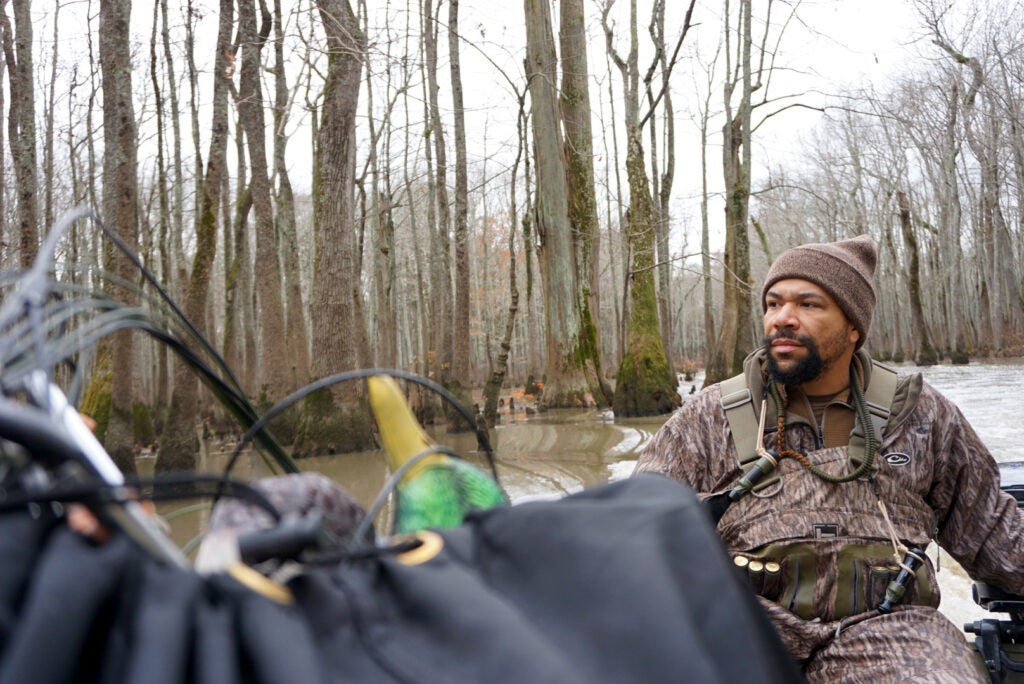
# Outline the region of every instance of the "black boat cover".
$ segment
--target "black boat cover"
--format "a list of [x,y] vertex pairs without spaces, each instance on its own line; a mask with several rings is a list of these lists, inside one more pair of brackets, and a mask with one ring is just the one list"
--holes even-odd
[[157,563],[123,537],[97,546],[62,527],[19,512],[0,517],[0,684],[235,682],[598,683],[665,682],[724,683],[801,681],[746,583],[729,561],[702,506],[688,488],[652,474],[591,488],[556,501],[534,502],[476,513],[460,528],[439,533],[444,544],[431,556],[428,543],[408,555],[383,554],[326,567],[311,567],[288,583],[294,601],[280,604],[226,574],[207,577]]

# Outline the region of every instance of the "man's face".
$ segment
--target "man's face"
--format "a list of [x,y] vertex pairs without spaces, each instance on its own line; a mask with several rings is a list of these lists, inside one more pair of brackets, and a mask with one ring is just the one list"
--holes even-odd
[[779,382],[789,385],[797,385],[816,380],[835,368],[847,369],[860,335],[830,295],[817,285],[803,279],[785,279],[772,284],[765,298],[767,308],[764,315],[764,344],[768,350],[768,371]]

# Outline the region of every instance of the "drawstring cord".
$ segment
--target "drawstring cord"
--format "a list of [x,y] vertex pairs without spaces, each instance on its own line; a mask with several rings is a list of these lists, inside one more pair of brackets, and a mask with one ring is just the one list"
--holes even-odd
[[778,459],[769,451],[764,447],[764,436],[767,408],[767,397],[765,396],[762,400],[755,452],[758,457],[766,458],[771,462],[773,467],[777,465]]
[[887,507],[881,497],[876,482],[872,479],[872,484],[876,495],[879,508],[882,514],[893,549],[893,557],[897,565],[908,572],[912,576],[916,578],[916,570],[908,565],[911,557],[919,562],[918,565],[924,563],[924,554],[914,549],[910,549],[899,540],[897,533],[888,513]]

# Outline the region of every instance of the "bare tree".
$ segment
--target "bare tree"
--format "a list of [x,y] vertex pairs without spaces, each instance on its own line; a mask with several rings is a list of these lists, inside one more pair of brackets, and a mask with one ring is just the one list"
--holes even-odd
[[[132,81],[129,33],[131,5],[130,0],[100,0],[99,53],[103,90],[103,217],[124,243],[134,249],[137,242],[137,151],[136,126],[132,93]],[[120,468],[126,472],[134,472],[133,452],[134,442],[132,427],[134,344],[130,332],[121,332],[110,339],[110,370],[112,374],[109,417],[104,440],[106,448]],[[125,282],[132,282],[136,276],[133,266],[126,256],[114,250],[112,246],[107,249],[107,270],[115,273]],[[126,290],[115,288],[118,299],[130,303],[134,296]]]
[[[945,52],[958,64],[968,68],[971,75],[970,85],[963,96],[964,124],[967,141],[979,165],[979,200],[981,219],[978,225],[978,238],[983,248],[980,254],[982,271],[980,298],[984,315],[981,345],[990,349],[1000,349],[1003,345],[1003,313],[1006,300],[1011,298],[1015,288],[1002,255],[1009,251],[1004,240],[1007,230],[1006,220],[1001,206],[1002,170],[999,159],[999,139],[1002,127],[1002,118],[994,115],[994,98],[982,93],[986,80],[984,66],[978,58],[967,55],[953,47],[942,31],[938,17],[929,17],[926,21],[933,33],[933,42]],[[978,100],[988,107],[988,111],[979,111]]]
[[43,152],[43,176],[46,181],[44,191],[43,225],[48,229],[54,222],[54,189],[55,181],[54,172],[55,168],[54,131],[56,118],[55,108],[58,58],[60,41],[59,36],[61,2],[56,2],[53,20],[53,42],[51,56],[51,67],[50,80],[44,114],[45,118]]
[[20,263],[27,268],[34,261],[39,241],[38,214],[38,194],[33,53],[33,32],[30,0],[11,0],[14,14],[13,28],[6,12],[6,0],[0,1],[0,30],[11,93],[10,110],[7,123],[15,174],[17,205],[17,226],[19,237]]
[[[626,228],[631,259],[629,279],[631,309],[627,345],[620,364],[616,384],[614,406],[617,415],[626,416],[655,415],[672,411],[679,403],[675,376],[670,367],[662,341],[658,317],[658,304],[655,286],[655,238],[658,210],[651,193],[643,151],[643,126],[653,111],[642,117],[640,113],[640,83],[637,0],[630,0],[629,54],[623,59],[614,48],[614,35],[608,17],[615,0],[608,0],[603,7],[602,22],[606,38],[606,49],[620,72],[624,87],[626,146],[626,167],[629,190],[629,208]],[[691,2],[679,42],[688,30],[693,6]]]
[[[172,38],[169,23],[167,0],[159,0],[160,29],[166,75],[167,93],[170,104],[171,158],[170,165],[173,179],[170,209],[171,232],[169,240],[161,240],[160,252],[171,251],[170,259],[179,271],[182,280],[175,279],[170,269],[164,271],[164,277],[184,286],[187,267],[183,238],[185,231],[185,202],[186,180],[183,163],[181,122],[183,118],[181,113],[179,97],[179,87],[172,48]],[[193,133],[195,144],[196,169],[195,173],[196,195],[202,197],[202,157],[199,147],[199,138],[195,131],[199,128],[198,111],[193,111]],[[192,51],[194,47],[191,34],[191,18],[189,14],[186,24],[186,35],[185,48],[190,65],[194,67]],[[201,200],[196,198],[196,211]]]
[[[656,55],[644,77],[645,90],[649,107],[652,113],[649,123],[652,189],[657,209],[655,232],[659,318],[663,345],[670,360],[673,358],[672,349],[673,330],[671,274],[671,257],[669,241],[670,201],[674,182],[675,162],[675,121],[669,79],[672,69],[665,34],[665,0],[655,0],[648,29]],[[654,113],[657,107],[653,86],[655,75],[660,75],[660,91],[664,115],[664,172],[659,171],[658,158],[658,139]]]
[[255,267],[260,276],[255,281],[260,324],[259,359],[260,380],[259,399],[261,403],[273,403],[294,388],[288,370],[282,290],[282,282],[266,153],[265,128],[261,82],[261,50],[271,30],[271,19],[264,0],[260,0],[262,26],[258,27],[254,0],[240,0],[238,4],[239,38],[241,45],[241,65],[239,71],[238,111],[247,144],[251,172],[250,181],[256,233]]
[[449,234],[451,223],[447,186],[447,154],[438,98],[439,88],[437,77],[437,52],[439,27],[435,17],[434,0],[422,0],[422,24],[427,95],[425,105],[428,110],[429,122],[426,135],[433,143],[434,167],[427,172],[434,175],[432,182],[436,219],[428,217],[428,226],[431,232],[431,268],[430,287],[435,304],[432,316],[431,355],[434,359],[432,373],[445,384],[451,374],[453,341],[452,334],[453,306],[451,280],[451,256]]
[[[468,218],[468,180],[465,115],[460,55],[460,38],[458,30],[459,10],[459,0],[449,0],[448,27],[449,66],[453,103],[455,162],[454,224],[455,290],[453,325],[452,373],[449,383],[450,388],[465,401],[469,398],[468,386],[470,382],[470,263]],[[448,421],[450,425],[464,424],[464,421]]]
[[[228,141],[229,58],[232,53],[231,40],[233,17],[232,0],[221,0],[213,77],[214,83],[212,109],[210,146],[203,184],[203,193],[195,227],[197,243],[184,303],[184,313],[194,325],[201,326],[204,319],[213,263],[216,254],[217,218],[220,206]],[[175,470],[195,467],[198,443],[195,423],[198,413],[198,385],[194,373],[177,360],[174,364],[173,388],[160,440],[160,455],[157,466],[162,470]]]
[[273,168],[277,183],[275,198],[276,231],[279,236],[283,268],[286,317],[286,346],[289,356],[288,372],[292,389],[305,384],[310,380],[308,341],[299,267],[294,195],[287,165],[285,161],[288,138],[286,127],[289,121],[288,112],[290,101],[285,65],[284,46],[284,33],[281,0],[274,0],[274,56],[273,71],[275,91],[273,112],[274,134]]
[[[726,189],[723,317],[717,340],[710,351],[705,384],[715,383],[739,371],[745,354],[752,347],[749,336],[752,320],[750,295],[751,287],[749,238],[747,232],[750,190],[752,92],[755,86],[751,71],[752,21],[752,5],[750,0],[739,0],[736,55],[731,50],[732,29],[728,23],[730,16],[730,2],[726,0],[725,15],[727,23],[725,29],[727,73],[724,89],[726,122],[723,128],[723,171]],[[734,110],[733,97],[738,87],[740,100]]]
[[[355,121],[365,48],[365,37],[347,0],[316,0],[327,39],[328,63],[318,130],[314,182],[319,191],[314,197],[314,219],[316,262],[311,300],[312,342],[312,374],[316,378],[359,367],[370,360],[361,354],[368,348],[356,262],[354,177],[355,173]],[[363,449],[372,445],[372,435],[360,403],[360,394],[349,388],[335,388],[312,397],[305,403],[296,449],[300,453]]]

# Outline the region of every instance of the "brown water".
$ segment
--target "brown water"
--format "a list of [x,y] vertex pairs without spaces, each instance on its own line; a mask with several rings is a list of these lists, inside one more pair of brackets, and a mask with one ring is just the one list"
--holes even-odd
[[[622,461],[633,461],[653,434],[666,421],[666,416],[615,422],[608,414],[595,411],[549,411],[527,418],[522,414],[513,421],[508,419],[489,432],[500,481],[513,502],[565,495],[595,484],[607,482],[618,474],[616,469]],[[305,460],[302,467],[314,467],[347,486],[351,483],[353,493],[361,500],[376,494],[381,482],[383,458],[379,453]],[[475,436],[469,433],[451,435],[434,430],[433,438],[469,459],[484,465],[483,454],[478,452]]]
[[[523,412],[511,419],[506,413],[501,423],[489,432],[500,482],[513,503],[537,499],[559,497],[593,485],[628,476],[641,449],[668,417],[614,420],[609,412],[569,410],[554,410],[528,416]],[[383,488],[389,474],[382,451],[370,451],[306,458],[299,461],[301,470],[321,472],[343,487],[367,509]],[[161,514],[171,517],[174,541],[184,546],[197,536],[208,522],[208,511],[200,507],[176,516],[183,504],[176,502],[159,506]],[[435,440],[471,461],[486,467],[486,460],[477,447],[475,433],[450,434],[434,428],[430,433]],[[248,480],[273,474],[260,460],[249,454],[242,458],[232,472],[233,477]],[[202,469],[219,472],[232,451],[228,446],[210,445],[210,455],[203,459]],[[388,529],[390,510],[385,508],[377,522],[378,529]]]

